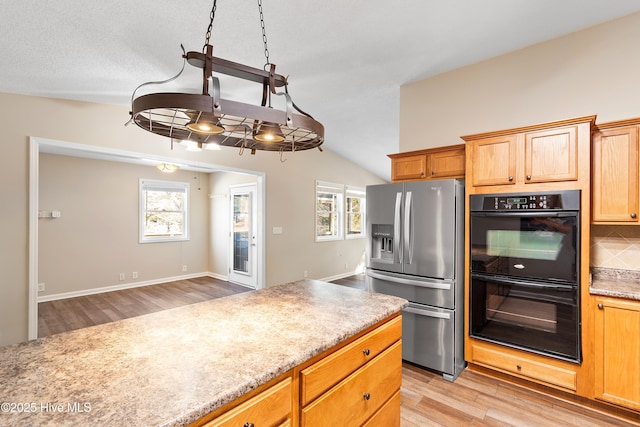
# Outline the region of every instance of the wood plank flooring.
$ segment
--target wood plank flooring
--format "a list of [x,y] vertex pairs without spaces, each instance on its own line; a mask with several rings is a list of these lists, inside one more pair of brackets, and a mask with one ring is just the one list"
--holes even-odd
[[[457,426],[522,427],[561,427],[570,426],[591,427],[602,426],[623,427],[640,426],[640,423],[622,420],[573,403],[567,402],[466,369],[453,383],[444,380],[441,374],[404,362],[401,395],[401,427]],[[248,288],[215,279],[205,277],[157,285],[39,304],[39,331],[42,336],[69,330],[140,315],[246,291]],[[358,275],[333,281],[338,284],[364,290],[364,275]]]
[[96,325],[137,316],[226,296],[251,290],[246,287],[209,277],[201,277],[154,285],[92,295],[39,303],[38,308],[38,336],[42,337],[67,331]]

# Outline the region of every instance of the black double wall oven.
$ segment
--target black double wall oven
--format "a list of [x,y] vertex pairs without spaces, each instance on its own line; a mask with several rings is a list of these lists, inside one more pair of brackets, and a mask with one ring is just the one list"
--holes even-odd
[[470,196],[470,337],[578,363],[581,361],[580,324],[580,190],[567,190],[544,193],[483,194]]

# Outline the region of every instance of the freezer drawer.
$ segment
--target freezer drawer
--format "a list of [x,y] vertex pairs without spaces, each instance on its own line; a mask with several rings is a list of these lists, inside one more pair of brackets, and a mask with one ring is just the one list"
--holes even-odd
[[455,280],[432,279],[375,271],[377,270],[367,269],[366,274],[369,289],[375,292],[401,297],[406,299],[411,302],[451,309],[455,308],[455,295],[454,297]]
[[439,371],[450,376],[457,376],[455,365],[455,320],[453,310],[442,309],[411,303],[402,310],[403,322],[402,328],[403,344],[402,355],[405,360],[425,367]]

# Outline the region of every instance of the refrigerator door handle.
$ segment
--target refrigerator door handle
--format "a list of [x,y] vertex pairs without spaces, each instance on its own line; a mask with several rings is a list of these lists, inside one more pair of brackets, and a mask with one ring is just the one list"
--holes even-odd
[[413,222],[412,199],[412,191],[407,191],[406,195],[404,215],[404,254],[407,254],[407,264],[412,264],[413,256]]
[[429,310],[420,309],[413,307],[409,306],[402,309],[402,311],[415,314],[420,315],[437,318],[447,319],[451,319],[451,314],[446,312],[429,311]]
[[437,289],[450,290],[452,285],[451,283],[447,282],[437,282],[417,280],[386,275],[384,274],[380,274],[368,269],[366,274],[370,277],[391,282],[408,285],[420,287],[433,289]]
[[401,229],[400,231],[401,216],[400,209],[401,211],[402,192],[397,192],[396,196],[394,216],[394,230],[393,243],[394,263],[401,263],[402,261],[400,250],[400,237]]

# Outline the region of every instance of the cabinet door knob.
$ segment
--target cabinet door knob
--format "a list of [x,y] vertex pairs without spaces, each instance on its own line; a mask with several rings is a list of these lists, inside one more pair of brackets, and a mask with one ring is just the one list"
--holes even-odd
[[363,395],[364,399],[368,401],[369,399],[370,401],[370,397],[371,397],[369,393],[364,393]]
[[431,172],[431,175],[435,175],[435,171],[433,169]]
[[520,371],[522,369],[521,365],[517,364],[519,365],[516,366],[518,371]]
[[526,178],[527,180],[531,180],[531,175],[527,175]]
[[597,304],[598,309],[603,309],[603,305],[604,304],[601,303]]
[[508,179],[511,183],[513,180],[513,176],[509,176]]
[[364,348],[363,353],[365,356],[369,356],[370,355],[370,351],[369,349],[365,349]]
[[243,427],[254,427],[254,423],[246,422]]
[[637,213],[631,213],[630,217],[635,219],[637,215],[635,214]]

